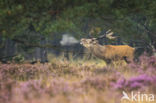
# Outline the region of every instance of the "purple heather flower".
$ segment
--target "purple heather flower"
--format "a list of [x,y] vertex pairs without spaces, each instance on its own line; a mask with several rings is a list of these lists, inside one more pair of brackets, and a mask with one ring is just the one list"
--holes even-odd
[[120,89],[123,88],[123,89],[126,88],[133,89],[137,89],[141,88],[145,86],[149,86],[153,83],[154,84],[156,84],[155,80],[156,82],[156,76],[149,76],[145,74],[141,75],[138,76],[134,77],[133,77],[127,80],[125,79],[118,80],[117,83],[114,84],[114,88]]

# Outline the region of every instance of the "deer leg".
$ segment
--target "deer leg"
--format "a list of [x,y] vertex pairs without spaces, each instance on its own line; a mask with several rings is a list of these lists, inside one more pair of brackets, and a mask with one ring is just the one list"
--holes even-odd
[[111,60],[109,59],[107,59],[105,60],[106,64],[111,64]]
[[128,59],[126,56],[122,58],[127,62],[125,63],[130,63],[130,59],[129,61]]

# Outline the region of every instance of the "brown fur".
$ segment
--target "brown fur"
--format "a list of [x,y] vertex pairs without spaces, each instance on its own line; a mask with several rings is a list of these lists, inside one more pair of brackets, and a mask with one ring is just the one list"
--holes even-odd
[[81,39],[81,44],[85,47],[92,53],[97,57],[104,60],[109,63],[109,62],[113,60],[114,61],[119,60],[123,60],[123,59],[127,62],[129,62],[133,60],[134,56],[134,54],[135,48],[131,47],[127,45],[100,45],[97,40],[93,39]]

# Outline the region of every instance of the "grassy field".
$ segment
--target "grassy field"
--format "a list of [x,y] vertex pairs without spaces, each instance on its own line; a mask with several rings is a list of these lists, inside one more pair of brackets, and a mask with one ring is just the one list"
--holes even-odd
[[153,56],[149,57],[144,55],[140,57],[140,61],[137,63],[134,62],[129,64],[121,63],[114,63],[114,65],[107,65],[102,61],[97,59],[91,60],[82,59],[72,60],[73,59],[67,60],[63,58],[56,57],[52,57],[50,63],[40,64],[42,63],[37,63],[33,65],[27,63],[17,64],[13,63],[7,64],[0,64],[0,103],[156,103],[156,100],[151,102],[145,97],[141,102],[137,101],[127,100],[121,100],[122,94],[123,91],[127,93],[130,97],[132,91],[139,94],[138,98],[142,93],[151,94],[156,94],[156,57]]

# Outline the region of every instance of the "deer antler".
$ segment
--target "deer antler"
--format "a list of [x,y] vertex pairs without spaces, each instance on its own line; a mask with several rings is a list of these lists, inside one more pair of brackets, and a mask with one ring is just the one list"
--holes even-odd
[[112,40],[112,39],[116,39],[116,37],[111,36],[115,33],[110,30],[112,29],[110,29],[106,31],[106,33],[101,36],[100,36],[97,38],[95,39],[99,40],[97,39],[108,38]]
[[110,33],[107,33],[106,36],[108,38],[111,40],[115,39],[117,38],[112,35],[115,33],[110,31]]

